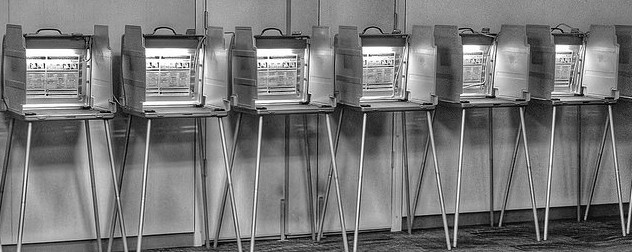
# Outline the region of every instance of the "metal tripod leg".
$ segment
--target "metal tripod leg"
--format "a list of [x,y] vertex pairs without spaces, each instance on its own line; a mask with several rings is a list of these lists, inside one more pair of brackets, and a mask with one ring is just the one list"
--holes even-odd
[[459,216],[460,201],[461,181],[462,176],[463,156],[464,133],[465,127],[466,110],[462,108],[460,136],[459,151],[458,167],[456,196],[455,209],[454,226],[453,243],[453,247],[457,247],[458,226]]
[[139,216],[139,220],[137,240],[137,247],[136,251],[141,251],[142,245],[142,236],[144,225],[144,219],[146,198],[147,184],[148,171],[149,159],[149,152],[151,132],[151,127],[152,119],[147,119],[147,127],[145,148],[143,170],[141,200],[140,211]]
[[86,136],[87,152],[88,158],[90,179],[91,187],[92,199],[94,215],[94,219],[96,235],[97,247],[99,252],[103,251],[101,240],[101,233],[98,210],[98,205],[96,185],[95,179],[94,168],[93,154],[92,149],[92,145],[89,120],[84,120],[85,130]]
[[532,211],[534,219],[534,224],[536,233],[536,237],[537,241],[540,241],[539,225],[539,221],[537,215],[537,208],[535,196],[534,184],[532,175],[532,171],[529,151],[527,138],[526,131],[526,127],[524,113],[524,107],[520,107],[520,118],[522,131],[523,145],[525,156],[527,171],[528,178],[530,191],[530,196],[532,208]]
[[[125,141],[122,161],[120,171],[118,178],[115,175],[112,179],[115,188],[117,198],[122,188],[123,179],[126,161],[129,145],[130,135],[131,134],[132,116],[128,114],[128,122],[125,135]],[[120,205],[117,201],[113,206],[110,226],[109,233],[108,246],[107,251],[111,252],[112,250],[114,236],[118,215],[121,210]],[[109,125],[105,119],[104,122],[106,129],[106,135],[108,143],[108,151],[112,154],[112,149],[110,141]],[[128,250],[127,246],[127,242],[125,237],[123,234],[123,238],[124,248],[126,252]],[[113,156],[110,160],[113,167],[114,161]],[[120,231],[124,231],[123,226]]]
[[608,118],[606,118],[604,128],[604,130],[601,143],[600,145],[597,159],[594,173],[592,178],[592,183],[590,187],[591,189],[589,195],[589,199],[586,206],[584,217],[584,221],[586,221],[588,217],[590,208],[591,206],[597,182],[599,172],[604,151],[606,142],[607,140],[607,136],[609,128],[609,122]]
[[412,235],[412,215],[414,215],[414,212],[411,212],[410,195],[409,175],[408,156],[407,136],[406,117],[406,112],[402,111],[402,153],[403,177],[404,193],[407,211],[407,219],[408,223],[407,225],[408,233]]
[[281,200],[280,232],[280,240],[283,241],[286,239],[287,233],[287,220],[289,213],[289,205],[290,169],[290,133],[291,121],[290,115],[285,115],[284,130],[284,172],[283,197]]
[[356,203],[355,216],[354,238],[353,245],[353,251],[355,252],[357,251],[358,239],[360,216],[362,185],[363,180],[364,158],[365,144],[366,136],[366,132],[367,114],[363,112],[362,128],[361,143],[360,158],[360,162],[358,176],[358,182]]
[[489,144],[488,148],[489,148],[489,193],[490,191],[489,200],[489,207],[490,223],[490,227],[493,227],[495,219],[494,215],[494,153],[493,149],[494,145],[493,130],[493,108],[489,108],[488,118],[489,122],[488,132]]
[[[334,180],[336,191],[338,207],[339,217],[343,242],[344,251],[346,252],[349,251],[347,235],[346,230],[346,226],[340,189],[338,173],[336,158],[336,152],[333,141],[332,136],[331,126],[330,119],[331,115],[327,113],[326,117],[327,129],[329,148],[332,161],[331,165],[333,172]],[[342,121],[340,119],[339,126],[340,126]],[[322,235],[322,225],[320,234]],[[321,219],[322,224],[323,219]]]
[[316,240],[316,235],[315,226],[316,226],[314,201],[313,186],[310,149],[307,119],[306,115],[303,116],[304,134],[305,151],[306,169],[308,185],[308,206],[309,210],[308,214],[310,219],[310,227],[312,240]]
[[[326,192],[325,195],[322,208],[320,212],[319,225],[317,238],[317,242],[321,240],[323,235],[324,222],[330,194],[332,178],[334,171],[333,162],[330,162],[330,167],[327,178]],[[338,143],[339,143],[342,121],[344,113],[344,109],[341,109],[340,111],[338,123],[336,131],[334,147],[334,153],[335,154],[331,155],[332,160],[335,159],[336,154],[338,149]],[[332,116],[328,114],[327,117],[329,118]],[[342,232],[346,232],[346,229],[343,229]]]
[[199,148],[201,157],[200,158],[201,166],[200,164],[200,169],[202,192],[203,215],[204,225],[204,242],[207,249],[210,249],[209,227],[208,216],[208,210],[207,187],[207,159],[205,146],[206,144],[206,140],[204,132],[205,128],[202,124],[202,118],[196,118],[194,119],[196,126],[196,137],[199,137]]
[[499,219],[498,227],[502,227],[507,204],[509,195],[511,190],[511,186],[513,178],[520,142],[522,128],[522,124],[520,124],[517,131],[515,143],[512,155],[510,168],[508,176],[507,183],[505,188],[501,211]]
[[261,157],[262,132],[263,120],[263,116],[258,116],[258,130],[257,145],[256,164],[254,188],[253,197],[253,209],[252,214],[251,233],[250,252],[253,252],[254,250],[256,231],[257,210],[258,196],[258,191],[260,175]]
[[[421,191],[422,183],[425,169],[428,155],[430,148],[429,150],[430,142],[430,138],[429,134],[426,140],[424,150],[424,154],[422,158],[422,161],[420,166],[420,170],[417,182],[416,189],[413,199],[412,210],[413,214],[410,221],[412,223],[411,228],[414,223],[415,213],[418,206],[419,198]],[[432,114],[431,119],[434,120],[435,113],[429,111],[427,112]]]
[[32,122],[28,122],[27,129],[27,139],[25,160],[23,178],[21,200],[19,219],[18,234],[17,243],[17,247],[16,251],[21,252],[22,248],[24,229],[24,223],[26,207],[26,200],[28,185],[28,178],[30,154],[31,150],[32,138]]
[[577,170],[577,191],[576,208],[577,222],[581,222],[581,214],[582,182],[581,184],[582,178],[582,160],[581,155],[582,151],[581,122],[581,105],[578,105],[577,108],[577,163],[578,161]]
[[443,225],[445,234],[447,250],[451,250],[448,226],[444,199],[439,167],[434,136],[433,121],[430,110],[426,112],[428,128],[429,139],[431,143],[434,164],[435,170],[435,175],[437,187],[441,210]]
[[[213,247],[217,248],[219,237],[221,230],[224,213],[229,187],[228,181],[228,177],[225,177],[223,183],[224,186],[222,192],[222,199],[220,205],[219,211],[217,215],[215,223],[216,223],[214,242]],[[232,172],[233,165],[235,157],[238,137],[240,129],[242,117],[243,113],[238,113],[237,121],[236,126],[233,137],[233,145],[231,149],[231,155],[228,168]],[[241,234],[239,233],[236,238],[238,239],[238,246],[241,240],[240,236]]]
[[[114,225],[112,225],[110,239],[112,239],[116,222],[116,216],[118,216],[118,220],[120,225],[120,230],[124,251],[127,252],[128,250],[127,238],[122,210],[122,206],[120,196],[120,186],[119,181],[123,182],[122,181],[123,167],[121,169],[121,176],[117,181],[116,170],[114,164],[114,158],[111,137],[110,124],[109,126],[108,120],[104,120],[104,124],[106,135],[106,139],[111,173],[115,199],[115,205],[116,209],[114,212],[113,217]],[[126,135],[126,147],[129,140],[129,135]],[[128,133],[129,133],[131,122],[130,120],[128,127]],[[107,250],[110,250],[112,245],[111,241]],[[124,153],[127,154],[127,146]],[[118,215],[115,213],[118,212]]]
[[626,236],[626,231],[624,215],[621,187],[620,174],[618,163],[618,158],[616,146],[614,127],[613,120],[612,105],[608,105],[608,116],[609,120],[612,149],[615,174],[617,189],[617,193],[619,208],[620,217],[622,233],[623,236]]
[[218,116],[218,122],[220,131],[220,135],[222,144],[222,150],[223,154],[225,171],[227,176],[228,192],[229,190],[231,205],[231,209],[233,217],[233,221],[235,234],[239,251],[243,251],[242,248],[242,244],[240,236],[240,230],[235,199],[233,184],[232,183],[231,164],[229,163],[227,150],[225,134],[223,123],[223,118]]
[[547,184],[546,204],[545,209],[544,232],[543,240],[548,240],[548,232],[549,216],[550,202],[551,192],[552,176],[554,156],[554,144],[555,134],[556,114],[557,106],[553,106],[552,119],[551,133],[551,137],[549,155],[548,175]]
[[[15,119],[11,118],[10,119],[10,120],[8,128],[7,140],[6,144],[4,160],[2,170],[2,174],[0,180],[0,212],[1,212],[3,200],[4,192],[8,170],[8,166],[10,158],[10,152],[12,143],[12,139],[15,121]],[[2,244],[0,240],[0,252],[2,252]],[[0,221],[0,226],[2,226],[1,223],[1,218]]]

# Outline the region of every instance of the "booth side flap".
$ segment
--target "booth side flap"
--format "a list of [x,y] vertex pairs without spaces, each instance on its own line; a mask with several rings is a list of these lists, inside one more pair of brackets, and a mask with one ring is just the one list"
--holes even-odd
[[6,27],[6,31],[3,46],[3,56],[4,60],[3,65],[3,76],[4,80],[3,91],[3,98],[5,101],[9,110],[19,113],[22,113],[22,104],[26,104],[26,51],[24,39],[21,26],[9,24]]
[[257,90],[257,63],[256,50],[253,45],[252,27],[235,27],[235,40],[234,49],[232,52],[232,81],[233,85],[232,90],[236,100],[234,105],[250,108],[255,108],[255,102],[258,97]]
[[208,27],[206,36],[205,55],[205,61],[204,96],[206,97],[205,104],[207,106],[217,107],[222,109],[229,110],[231,106],[227,103],[228,69],[228,51],[225,47],[223,27]]
[[123,36],[122,51],[122,73],[124,84],[125,105],[134,109],[142,112],[143,108],[142,104],[146,100],[144,91],[146,88],[146,62],[145,49],[143,45],[143,37],[141,27],[139,26],[125,25],[125,35]]
[[621,96],[632,97],[632,30],[632,26],[628,25],[616,25],[615,28],[616,28],[617,42],[620,47],[619,59],[618,76],[618,88]]
[[437,46],[436,85],[437,94],[440,99],[452,102],[459,102],[463,87],[463,49],[457,26],[443,25],[435,25],[434,32],[435,45]]
[[115,112],[116,106],[112,99],[113,93],[112,70],[112,57],[109,42],[109,35],[108,26],[99,25],[95,25],[94,28],[93,42],[91,47],[92,69],[92,81],[91,86],[92,106],[97,109]]
[[551,94],[554,90],[555,66],[555,46],[552,39],[550,26],[546,25],[527,25],[526,28],[527,37],[530,48],[529,87],[529,91],[532,97],[549,100],[551,99]]
[[360,106],[360,99],[362,96],[362,87],[363,71],[362,67],[363,61],[363,57],[361,48],[359,44],[359,38],[356,26],[339,26],[339,33],[335,40],[335,87],[338,97],[339,102],[349,105],[356,106]]
[[334,106],[337,104],[334,98],[334,52],[332,44],[332,40],[329,27],[323,26],[314,26],[312,29],[312,36],[310,40],[309,84],[310,102],[318,105],[329,106]]
[[528,91],[530,50],[529,45],[527,42],[526,27],[522,25],[502,25],[497,40],[497,48],[494,78],[494,85],[497,90],[496,96],[514,99],[524,99],[528,100],[529,95],[525,95]]
[[591,25],[589,35],[586,42],[586,50],[583,73],[582,86],[585,87],[585,94],[588,95],[617,98],[617,92],[618,68],[619,60],[619,47],[614,26],[610,25]]
[[421,26],[415,25],[412,29],[412,33],[409,46],[409,61],[408,70],[407,89],[409,93],[408,99],[414,102],[423,103],[434,103],[438,99],[433,99],[433,96],[436,96],[436,55],[437,51],[434,40],[433,30],[431,26]]

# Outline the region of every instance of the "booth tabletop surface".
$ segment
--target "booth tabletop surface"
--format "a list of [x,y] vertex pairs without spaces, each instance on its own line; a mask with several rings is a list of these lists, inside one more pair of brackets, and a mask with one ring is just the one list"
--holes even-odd
[[150,110],[147,110],[143,112],[132,110],[125,108],[122,109],[124,113],[131,115],[148,119],[173,118],[190,118],[213,117],[224,117],[228,115],[228,111],[223,110],[219,110],[215,108],[203,107],[155,107]]
[[255,109],[237,106],[233,107],[233,110],[237,112],[255,115],[277,115],[300,114],[308,114],[329,113],[333,113],[335,109],[334,107],[319,106],[311,104],[277,104],[271,105],[259,106]]
[[361,106],[357,106],[343,105],[347,108],[365,113],[376,112],[392,112],[415,111],[424,111],[433,110],[437,107],[432,104],[424,104],[408,101],[389,101],[379,102],[361,102]]
[[75,120],[103,120],[110,119],[114,118],[115,114],[111,112],[92,109],[44,109],[40,110],[34,110],[31,112],[20,113],[16,113],[11,111],[7,111],[7,114],[11,117],[20,120],[32,122],[33,121],[52,121]]
[[610,105],[614,104],[618,101],[614,99],[606,99],[597,97],[583,96],[559,96],[553,98],[550,100],[535,98],[534,97],[531,101],[535,103],[541,103],[553,106],[565,106],[586,105]]
[[440,105],[448,107],[457,107],[465,109],[468,108],[483,108],[506,107],[520,107],[528,105],[528,101],[522,100],[509,99],[494,97],[496,98],[462,98],[460,103],[443,101],[440,101]]

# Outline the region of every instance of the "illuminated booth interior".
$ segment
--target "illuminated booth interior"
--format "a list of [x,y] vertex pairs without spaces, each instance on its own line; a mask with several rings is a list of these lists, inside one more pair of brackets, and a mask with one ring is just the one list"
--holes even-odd
[[[312,37],[298,34],[284,35],[278,28],[268,28],[263,30],[261,34],[253,36],[251,27],[236,27],[232,53],[233,104],[238,108],[249,109],[265,108],[270,109],[291,108],[295,109],[301,107],[300,105],[310,105],[318,107],[335,107],[331,66],[332,53],[329,27],[313,27]],[[269,35],[274,32],[279,34]]]
[[[531,72],[530,76],[534,101],[552,106],[552,119],[548,169],[547,192],[547,199],[545,210],[544,240],[548,240],[548,231],[553,162],[556,124],[557,119],[556,114],[559,106],[577,106],[577,144],[578,160],[581,160],[582,146],[581,128],[582,122],[582,107],[591,105],[596,106],[603,106],[607,111],[604,130],[594,174],[590,180],[591,188],[586,209],[583,216],[584,221],[588,218],[588,214],[597,182],[598,174],[608,134],[610,132],[612,148],[613,160],[618,196],[622,232],[626,235],[625,229],[617,153],[612,114],[612,107],[617,101],[619,97],[618,83],[619,47],[614,26],[604,25],[591,25],[589,32],[584,33],[565,24],[561,24],[552,28],[545,25],[528,25],[527,30],[532,49]],[[578,172],[577,203],[577,220],[581,219],[582,200],[581,195],[581,173]],[[569,32],[561,27],[571,28]]]
[[228,59],[228,51],[224,43],[223,29],[218,27],[209,27],[207,34],[201,35],[188,30],[186,34],[178,34],[172,29],[168,27],[158,27],[150,34],[143,34],[140,26],[127,25],[122,41],[122,64],[123,86],[121,90],[123,108],[128,112],[142,114],[148,113],[161,114],[196,114],[221,113],[230,109],[227,97]]
[[95,26],[94,35],[86,35],[77,33],[65,34],[56,29],[40,29],[36,33],[22,34],[22,26],[14,25],[8,25],[3,45],[3,68],[4,74],[3,97],[5,105],[9,111],[19,116],[37,117],[43,119],[98,115],[112,118],[116,108],[112,95],[111,70],[111,56],[107,26]]

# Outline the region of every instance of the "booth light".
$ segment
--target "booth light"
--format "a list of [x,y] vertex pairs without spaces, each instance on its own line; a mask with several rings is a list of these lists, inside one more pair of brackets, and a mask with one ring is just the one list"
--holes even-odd
[[192,50],[191,49],[181,48],[146,48],[145,52],[147,57],[162,56],[187,56],[192,54]]
[[26,56],[28,57],[41,56],[75,56],[79,55],[76,50],[72,49],[26,49]]
[[575,45],[561,45],[557,44],[559,45],[555,45],[555,51],[559,53],[560,52],[573,52],[573,47],[578,47]]
[[362,53],[365,54],[376,54],[387,53],[391,53],[395,52],[395,48],[394,47],[380,46],[365,46],[367,47],[362,47]]
[[258,57],[265,56],[292,56],[296,55],[296,54],[293,49],[288,49],[282,48],[284,49],[257,49],[257,55]]
[[481,45],[463,45],[463,53],[466,54],[475,53],[486,52],[489,46]]

